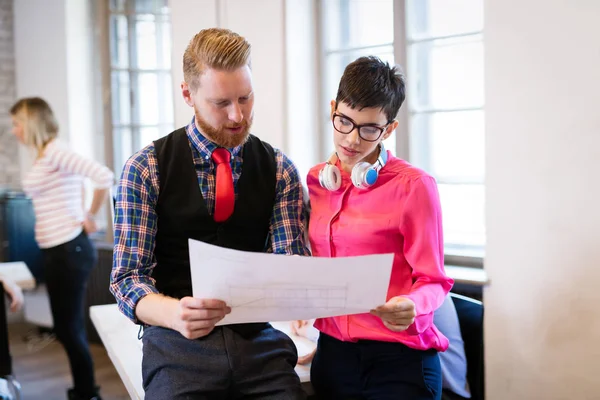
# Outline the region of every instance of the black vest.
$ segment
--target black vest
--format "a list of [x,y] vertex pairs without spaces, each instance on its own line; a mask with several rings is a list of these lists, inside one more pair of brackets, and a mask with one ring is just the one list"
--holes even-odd
[[[158,215],[155,253],[157,264],[152,274],[159,292],[175,298],[180,298],[192,295],[188,242],[189,238],[228,248],[257,252],[263,252],[267,249],[271,217],[275,201],[276,183],[276,162],[273,148],[251,134],[242,149],[243,164],[241,176],[237,183],[237,195],[233,213],[227,221],[218,224],[209,213],[200,189],[190,146],[185,129],[181,128],[154,142],[158,165],[160,189],[156,211]],[[206,268],[214,268],[219,266],[206,264]]]

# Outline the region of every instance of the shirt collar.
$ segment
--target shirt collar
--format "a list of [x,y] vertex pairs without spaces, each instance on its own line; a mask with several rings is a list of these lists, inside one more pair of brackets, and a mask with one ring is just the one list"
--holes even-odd
[[[212,153],[216,148],[220,147],[205,136],[198,129],[195,122],[195,117],[193,117],[190,123],[186,127],[186,131],[188,138],[191,142],[194,147],[199,153],[200,157],[203,161],[206,160],[210,160]],[[243,144],[232,148],[228,149],[232,155],[232,157],[240,157]]]

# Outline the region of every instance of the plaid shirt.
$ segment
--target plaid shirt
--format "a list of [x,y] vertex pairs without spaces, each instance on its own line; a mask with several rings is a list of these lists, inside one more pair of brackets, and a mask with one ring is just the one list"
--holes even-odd
[[[116,197],[114,229],[114,248],[110,290],[117,300],[119,309],[134,322],[139,323],[135,315],[135,308],[139,300],[149,293],[158,293],[151,275],[156,263],[154,253],[157,224],[156,208],[159,192],[159,181],[157,160],[154,145],[150,144],[132,156],[125,164],[117,190]],[[305,243],[305,215],[302,186],[296,166],[280,151],[275,149],[277,167],[276,174],[276,200],[271,217],[269,238],[270,246],[269,252],[280,254],[310,255]],[[209,212],[213,214],[215,201],[215,176],[216,170],[211,159],[211,153],[217,146],[200,134],[193,120],[186,128],[200,187]],[[242,172],[242,145],[232,149],[232,169],[236,199],[238,194],[237,182]]]

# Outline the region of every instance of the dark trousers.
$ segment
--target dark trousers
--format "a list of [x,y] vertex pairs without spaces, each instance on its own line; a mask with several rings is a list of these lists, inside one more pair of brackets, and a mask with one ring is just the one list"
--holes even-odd
[[85,329],[84,301],[88,277],[97,260],[96,249],[83,231],[78,237],[61,245],[43,250],[44,260],[44,274],[50,302],[56,337],[65,348],[69,360],[75,392],[84,398],[92,398],[96,393],[93,362],[90,352]]
[[187,339],[176,331],[159,327],[148,327],[144,329],[142,341],[143,346],[142,377],[146,400],[221,399],[274,399],[288,400],[304,399],[305,395],[297,375],[294,370],[297,360],[297,352],[294,344],[288,336],[269,326],[256,334],[243,336],[228,327],[216,327],[208,336],[194,340]]
[[442,392],[441,368],[438,353],[434,350],[423,351],[411,349],[403,344],[363,340],[354,343],[341,341],[321,333],[311,369],[311,383],[318,398],[330,400],[341,399],[366,399],[439,400]]

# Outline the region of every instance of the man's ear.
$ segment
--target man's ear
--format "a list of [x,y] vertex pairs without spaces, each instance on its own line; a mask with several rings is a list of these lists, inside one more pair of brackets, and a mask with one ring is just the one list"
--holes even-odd
[[194,105],[194,100],[192,96],[192,90],[189,86],[185,81],[182,81],[181,86],[181,90],[184,101],[191,107],[195,106]]

